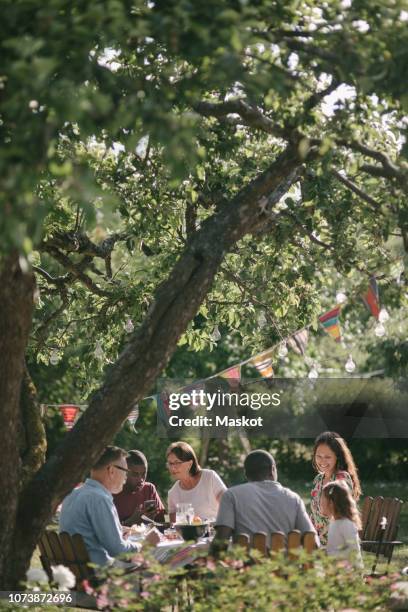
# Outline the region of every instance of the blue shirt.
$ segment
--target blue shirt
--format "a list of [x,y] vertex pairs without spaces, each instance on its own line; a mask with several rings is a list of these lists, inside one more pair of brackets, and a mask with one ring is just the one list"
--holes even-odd
[[63,501],[60,518],[60,532],[67,532],[71,535],[78,533],[82,536],[90,558],[91,562],[100,565],[112,564],[115,556],[124,553],[130,553],[139,550],[139,546],[128,541],[124,540],[119,519],[112,495],[103,485],[94,479],[88,478],[82,486],[72,491]]

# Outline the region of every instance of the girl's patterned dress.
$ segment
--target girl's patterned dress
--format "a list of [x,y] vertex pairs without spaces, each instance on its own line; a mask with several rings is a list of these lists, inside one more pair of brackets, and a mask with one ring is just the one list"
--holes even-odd
[[[315,478],[313,482],[313,488],[311,492],[311,520],[319,536],[322,545],[326,545],[327,541],[327,535],[330,519],[320,513],[320,504],[323,486],[324,473],[319,473]],[[353,489],[353,482],[348,472],[344,471],[339,471],[331,476],[330,481],[340,480],[344,480],[352,491]]]

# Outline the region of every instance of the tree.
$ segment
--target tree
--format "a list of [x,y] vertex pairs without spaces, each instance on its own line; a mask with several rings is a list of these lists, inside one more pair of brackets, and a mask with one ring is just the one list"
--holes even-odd
[[[401,2],[358,1],[349,7],[339,1],[321,9],[315,1],[249,4],[233,0],[201,3],[158,1],[72,3],[58,0],[43,4],[22,0],[3,6],[2,130],[6,144],[1,153],[3,213],[0,270],[1,404],[2,426],[0,440],[4,458],[0,481],[0,578],[3,589],[15,588],[23,577],[37,540],[57,504],[82,476],[120,427],[134,403],[147,394],[180,341],[197,346],[211,343],[211,329],[217,322],[238,329],[246,340],[253,334],[253,317],[262,311],[291,331],[319,313],[318,283],[334,266],[340,275],[357,268],[368,275],[385,262],[389,235],[396,234],[407,247],[406,187],[407,176],[402,139],[407,36]],[[94,331],[108,330],[107,352],[117,359],[98,375],[88,373],[93,391],[86,411],[73,430],[43,465],[44,447],[38,407],[25,360],[30,364]],[[126,341],[116,336],[130,308],[138,330]],[[350,95],[325,112],[326,99],[340,87]],[[36,280],[43,294],[31,337]],[[90,345],[70,352],[73,362],[91,355]],[[117,213],[101,231],[101,208],[108,219],[108,206]],[[133,274],[142,263],[143,275],[127,278],[121,259]],[[254,335],[250,342],[258,346],[262,338]],[[133,254],[137,242],[142,253]]]

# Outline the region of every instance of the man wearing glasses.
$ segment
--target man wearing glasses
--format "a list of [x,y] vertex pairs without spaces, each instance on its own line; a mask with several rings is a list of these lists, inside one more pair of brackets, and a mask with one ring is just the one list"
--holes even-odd
[[73,490],[63,501],[60,519],[60,532],[67,532],[71,535],[78,533],[82,536],[90,558],[91,562],[100,565],[123,565],[123,562],[119,562],[114,558],[120,554],[136,552],[140,549],[139,545],[125,540],[122,534],[122,529],[112,495],[121,491],[126,481],[128,471],[126,462],[127,452],[120,448],[113,446],[108,446],[92,469],[90,476],[81,487]]

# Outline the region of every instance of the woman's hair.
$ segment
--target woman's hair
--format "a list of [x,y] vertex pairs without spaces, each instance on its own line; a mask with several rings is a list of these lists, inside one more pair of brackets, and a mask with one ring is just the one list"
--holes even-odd
[[357,529],[361,529],[361,517],[354,498],[353,497],[352,493],[347,485],[344,481],[335,481],[326,484],[322,490],[322,495],[333,504],[334,515],[336,519],[341,519],[346,518],[352,521],[356,525]]
[[344,439],[336,432],[327,431],[322,433],[316,438],[314,446],[312,463],[316,471],[319,471],[315,460],[317,448],[324,443],[335,453],[337,460],[335,468],[335,472],[342,471],[348,472],[353,483],[353,495],[356,501],[358,500],[361,494],[361,487],[358,475],[358,471],[355,464],[351,453]]
[[201,472],[201,468],[194,450],[189,444],[181,441],[170,444],[172,445],[167,448],[166,455],[167,458],[170,454],[174,454],[179,460],[184,462],[192,460],[192,464],[189,471],[193,477]]

